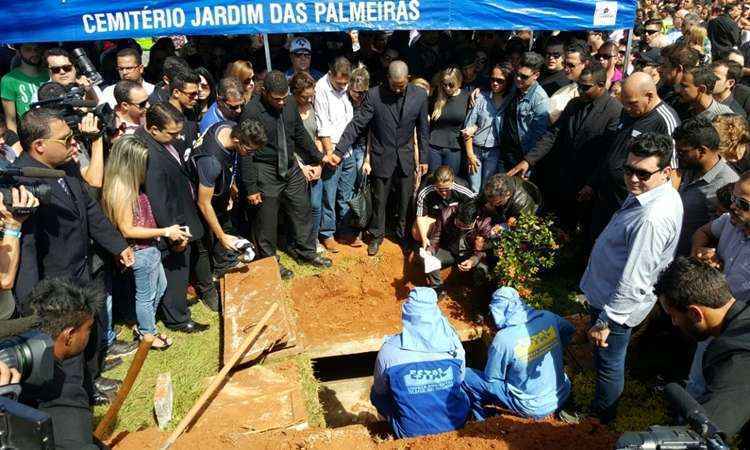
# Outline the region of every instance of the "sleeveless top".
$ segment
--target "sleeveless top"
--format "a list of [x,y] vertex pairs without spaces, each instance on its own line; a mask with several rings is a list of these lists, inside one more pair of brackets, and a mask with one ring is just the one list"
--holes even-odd
[[[145,193],[139,193],[135,207],[133,211],[133,225],[135,226],[147,228],[157,228],[157,226],[148,197]],[[129,239],[129,243],[134,244],[134,249],[137,250],[156,245],[157,238],[153,239]]]

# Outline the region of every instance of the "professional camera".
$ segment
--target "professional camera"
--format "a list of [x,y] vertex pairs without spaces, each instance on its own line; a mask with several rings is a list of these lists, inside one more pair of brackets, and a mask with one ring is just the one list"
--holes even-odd
[[80,70],[80,73],[88,79],[92,86],[97,86],[103,82],[103,78],[92,63],[82,48],[77,48],[72,51],[75,60],[76,58],[77,65]]
[[670,383],[665,388],[665,395],[668,401],[686,421],[689,426],[651,426],[647,432],[627,432],[618,439],[615,450],[662,449],[678,450],[683,449],[710,450],[729,450],[730,447],[725,444],[717,427],[711,422],[702,406],[685,391],[682,387],[675,383]]
[[99,105],[94,101],[85,99],[85,90],[78,86],[72,86],[66,87],[54,82],[49,82],[41,86],[38,92],[39,101],[31,104],[30,109],[43,107],[58,111],[71,129],[78,134],[82,118],[89,113],[94,114],[99,120],[99,131],[108,134],[112,134],[116,131],[114,110],[105,102]]
[[[0,449],[55,449],[51,418],[46,414],[16,401],[21,392],[20,384],[0,386]],[[38,331],[31,330],[0,340],[0,360],[9,367],[17,369],[25,386],[41,387],[52,380],[54,368],[53,342],[50,337]]]
[[21,176],[40,178],[60,178],[66,174],[62,171],[30,167],[28,168],[19,168],[9,167],[0,170],[0,192],[3,196],[3,203],[7,210],[16,215],[27,215],[33,213],[36,208],[22,207],[15,207],[11,204],[13,200],[11,188],[23,185],[28,192],[38,199],[40,205],[50,204],[51,200],[51,189],[49,185],[42,183],[37,183],[33,184],[27,183],[21,184],[16,177]]

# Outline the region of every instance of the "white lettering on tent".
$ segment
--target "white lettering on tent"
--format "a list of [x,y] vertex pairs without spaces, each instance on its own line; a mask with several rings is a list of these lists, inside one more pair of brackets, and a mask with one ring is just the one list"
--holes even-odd
[[391,1],[384,1],[315,2],[313,9],[316,23],[338,23],[361,22],[367,23],[388,22],[404,22],[417,21],[420,17],[419,0],[409,0]]

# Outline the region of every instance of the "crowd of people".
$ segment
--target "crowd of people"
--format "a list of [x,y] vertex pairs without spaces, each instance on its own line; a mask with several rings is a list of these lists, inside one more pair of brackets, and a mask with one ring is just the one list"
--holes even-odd
[[[368,256],[377,256],[385,236],[424,259],[425,275],[403,306],[404,331],[386,340],[376,364],[372,401],[400,437],[456,429],[472,414],[478,421],[502,409],[533,418],[565,413],[571,385],[563,369],[562,350],[574,334],[571,324],[551,312],[531,309],[515,290],[502,286],[484,305],[497,332],[485,368],[467,368],[461,342],[436,305],[445,293],[439,269],[451,266],[485,284],[497,259],[490,242],[529,214],[551,214],[565,234],[583,238],[589,259],[579,285],[592,321],[587,334],[594,347],[597,392],[588,412],[606,423],[614,419],[625,381],[626,356],[632,330],[662,309],[677,327],[699,340],[687,386],[728,436],[738,433],[750,416],[750,404],[734,400],[750,393],[745,378],[750,368],[750,174],[750,6],[723,0],[715,2],[642,0],[635,30],[570,32],[410,31],[269,36],[271,71],[259,36],[158,38],[146,54],[135,40],[53,44],[22,44],[0,51],[0,87],[4,116],[0,123],[0,168],[58,169],[66,174],[59,178],[21,177],[20,184],[48,186],[49,198],[36,199],[31,189],[14,188],[2,212],[7,259],[0,260],[0,287],[15,294],[1,297],[2,320],[36,313],[55,341],[61,388],[29,402],[51,415],[59,448],[93,448],[90,405],[111,402],[120,382],[102,376],[151,335],[153,350],[168,350],[176,336],[167,332],[198,333],[209,327],[192,319],[187,297],[193,294],[214,311],[221,314],[216,280],[258,258],[277,257],[279,248],[299,263],[327,269],[341,246],[366,247]],[[101,288],[101,307],[75,286],[89,282]],[[371,215],[354,206],[367,186],[371,197]],[[134,340],[117,337],[114,319],[127,323]],[[82,48],[99,72],[89,73],[73,48]],[[282,279],[295,274],[279,262]]]

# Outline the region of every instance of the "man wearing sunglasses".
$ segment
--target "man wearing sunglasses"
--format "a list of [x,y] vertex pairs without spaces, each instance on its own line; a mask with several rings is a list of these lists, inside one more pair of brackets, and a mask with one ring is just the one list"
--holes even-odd
[[591,58],[586,47],[580,44],[572,44],[567,47],[565,52],[564,71],[568,79],[572,82],[562,87],[555,92],[550,99],[549,104],[549,118],[550,124],[554,124],[558,119],[570,100],[578,96],[579,94],[576,84],[584,68],[588,66],[591,62]]
[[61,48],[51,48],[46,51],[43,58],[49,72],[50,81],[56,82],[65,87],[78,86],[84,88],[86,92],[86,100],[98,101],[101,96],[101,90],[96,86],[91,85],[87,77],[78,75],[77,68],[73,62],[69,53],[65,50]]
[[734,185],[732,193],[730,211],[698,229],[693,236],[692,248],[691,252],[692,256],[699,258],[722,270],[726,278],[733,296],[737,299],[746,302],[750,301],[750,172],[745,172]]
[[174,77],[170,80],[170,93],[169,103],[179,110],[186,118],[182,132],[177,140],[184,146],[189,148],[198,136],[198,127],[197,120],[198,114],[195,108],[198,100],[199,90],[200,78],[196,73],[191,70],[181,70],[176,73]]
[[579,220],[585,224],[584,229],[588,228],[589,217],[584,217],[584,209],[576,200],[576,195],[596,168],[601,159],[602,151],[615,132],[622,112],[622,104],[606,90],[607,70],[598,63],[594,63],[583,70],[577,83],[579,96],[568,103],[559,120],[552,125],[545,134],[519,164],[507,173],[511,176],[518,174],[524,176],[531,166],[541,162],[538,179],[547,203],[560,219],[561,226],[567,231],[574,231]]
[[565,55],[563,42],[556,39],[551,39],[546,48],[545,59],[545,65],[542,76],[540,77],[539,82],[546,92],[550,97],[561,88],[571,83],[565,70]]
[[199,130],[201,134],[216,123],[227,120],[235,121],[239,119],[244,105],[244,97],[243,99],[244,88],[239,79],[235,77],[227,77],[221,79],[217,86],[217,98],[213,105],[211,105],[199,124]]
[[596,371],[596,388],[591,410],[605,424],[615,419],[617,402],[623,390],[626,354],[632,328],[640,324],[650,312],[656,301],[653,288],[659,274],[672,260],[676,250],[682,222],[683,210],[681,199],[670,183],[672,152],[672,140],[667,134],[645,133],[632,140],[623,167],[623,180],[627,188],[628,196],[595,243],[585,272],[579,285],[586,298],[590,313],[592,326],[587,333],[594,346],[594,360]]
[[116,103],[115,110],[115,125],[118,131],[116,137],[127,134],[132,134],[139,127],[145,123],[145,115],[148,104],[148,93],[141,85],[133,81],[123,80],[116,84],[113,92]]
[[684,219],[677,254],[684,256],[690,255],[692,236],[698,228],[715,218],[718,204],[717,191],[725,185],[737,181],[739,177],[735,172],[721,157],[719,153],[720,138],[718,133],[710,121],[704,118],[693,118],[685,122],[677,128],[674,135],[678,159],[682,174],[679,190],[683,202],[684,212]]

